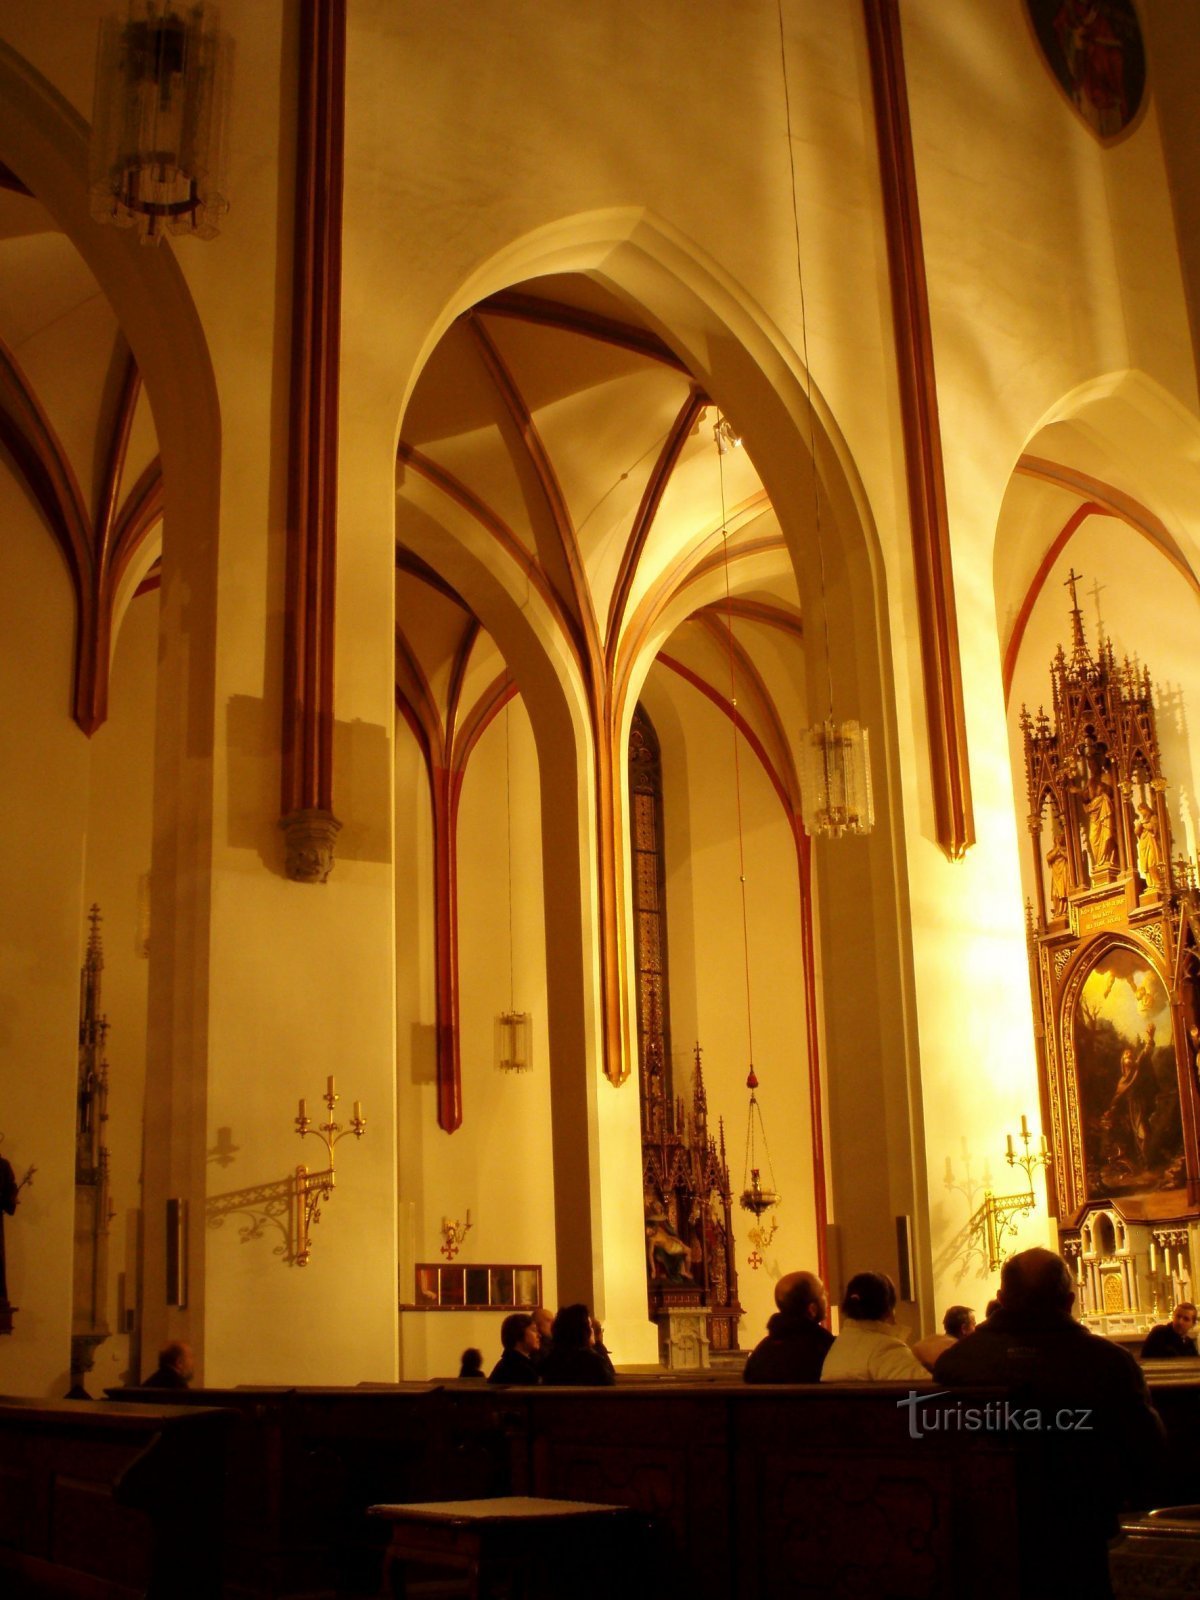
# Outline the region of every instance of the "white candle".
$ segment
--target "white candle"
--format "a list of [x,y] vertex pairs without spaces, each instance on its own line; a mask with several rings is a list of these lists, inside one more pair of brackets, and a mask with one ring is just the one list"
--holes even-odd
[[1149,1245],[1149,1263],[1151,1272],[1154,1272],[1156,1268],[1156,1245],[1152,1236]]
[[335,1092],[335,1080],[333,1075],[329,1075],[327,1081],[327,1096],[334,1096]]
[[299,1120],[307,1120],[306,1100],[303,1097],[299,1099]]
[[354,1118],[357,1122],[362,1120],[361,1101],[356,1100],[354,1103]]
[[1006,1148],[1007,1157],[1010,1163],[1014,1160],[1014,1150],[1013,1135],[1007,1135]]
[[1021,1117],[1021,1134],[1023,1138],[1028,1137],[1028,1126],[1026,1117],[1023,1113]]

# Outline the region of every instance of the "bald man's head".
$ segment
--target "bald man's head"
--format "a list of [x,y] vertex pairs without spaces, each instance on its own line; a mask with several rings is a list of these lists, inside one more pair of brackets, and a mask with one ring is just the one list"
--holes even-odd
[[1032,1248],[1013,1256],[1004,1263],[998,1299],[1003,1310],[1012,1313],[1034,1315],[1068,1315],[1075,1298],[1069,1271],[1064,1260],[1055,1253],[1043,1248]]
[[825,1287],[819,1278],[811,1272],[801,1271],[787,1274],[779,1279],[775,1288],[775,1300],[779,1310],[794,1314],[807,1315],[815,1321],[823,1320],[827,1310],[827,1295]]

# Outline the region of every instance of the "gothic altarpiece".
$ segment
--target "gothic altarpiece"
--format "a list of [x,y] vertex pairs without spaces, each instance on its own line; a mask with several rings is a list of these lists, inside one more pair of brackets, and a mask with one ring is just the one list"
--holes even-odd
[[1194,865],[1171,857],[1171,838],[1151,676],[1101,639],[1095,657],[1087,645],[1072,572],[1070,653],[1060,644],[1051,664],[1051,708],[1021,715],[1036,895],[1027,912],[1043,1124],[1049,1130],[1053,1161],[1050,1205],[1057,1218],[1061,1248],[1073,1270],[1082,1320],[1106,1334],[1137,1333],[1168,1315],[1173,1301],[1192,1297],[1194,1253],[1200,1248],[1200,1108],[1196,1058],[1200,993],[1200,902]]
[[736,1350],[739,1306],[731,1213],[731,1192],[722,1123],[715,1137],[709,1131],[700,1046],[695,1046],[691,1104],[675,1094],[670,1079],[661,767],[654,729],[638,707],[631,732],[629,754],[634,936],[637,969],[644,1206],[649,1315],[659,1329],[660,1360],[678,1369],[708,1365],[709,1351]]
[[108,1241],[112,1215],[107,1138],[108,1106],[107,1017],[100,1011],[103,962],[99,907],[93,904],[89,916],[89,935],[84,965],[81,972],[76,1123],[74,1284],[71,1353],[72,1388],[82,1390],[87,1372],[93,1368],[96,1348],[111,1334],[107,1319],[108,1273]]

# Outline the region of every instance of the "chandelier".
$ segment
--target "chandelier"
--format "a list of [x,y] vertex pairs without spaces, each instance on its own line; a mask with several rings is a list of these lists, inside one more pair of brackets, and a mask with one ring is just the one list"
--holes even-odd
[[231,48],[227,36],[220,33],[216,9],[201,2],[179,10],[168,0],[129,0],[128,8],[101,21],[96,71],[90,175],[91,213],[97,220],[137,229],[142,243],[157,244],[166,232],[213,238],[228,204],[221,191],[221,149]]

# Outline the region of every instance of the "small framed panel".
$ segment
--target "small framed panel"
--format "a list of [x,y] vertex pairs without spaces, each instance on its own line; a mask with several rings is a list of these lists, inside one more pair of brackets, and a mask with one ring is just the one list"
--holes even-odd
[[401,1304],[401,1310],[443,1311],[532,1309],[542,1304],[542,1269],[540,1265],[483,1264],[466,1266],[435,1263],[420,1263],[415,1266],[414,1299],[411,1304]]

